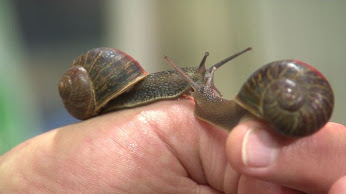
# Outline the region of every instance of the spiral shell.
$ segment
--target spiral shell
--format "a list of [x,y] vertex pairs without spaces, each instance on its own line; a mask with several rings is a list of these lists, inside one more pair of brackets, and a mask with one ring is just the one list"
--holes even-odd
[[259,118],[264,120],[270,124],[273,128],[282,134],[291,137],[300,137],[312,134],[318,130],[326,124],[330,118],[333,110],[334,102],[334,97],[332,89],[328,82],[320,72],[308,64],[294,60],[284,60],[270,63],[257,70],[244,84],[236,97],[236,102],[248,111]]
[[101,109],[104,106],[115,97],[128,90],[136,83],[143,79],[147,74],[140,65],[140,64],[128,55],[121,51],[115,49],[101,47],[103,48],[95,48],[80,56],[75,60],[73,62],[71,66],[63,76],[59,83],[59,93],[63,100],[64,105],[71,115],[79,119],[86,119],[96,115]]

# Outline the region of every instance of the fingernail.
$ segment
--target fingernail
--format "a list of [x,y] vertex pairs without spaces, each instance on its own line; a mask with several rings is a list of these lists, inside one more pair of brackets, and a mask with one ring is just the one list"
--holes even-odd
[[273,163],[273,162],[276,158],[278,151],[278,145],[274,138],[264,129],[254,128],[250,128],[246,133],[243,140],[242,147],[242,159],[244,164],[249,167],[254,167],[258,168],[262,167],[266,167]]

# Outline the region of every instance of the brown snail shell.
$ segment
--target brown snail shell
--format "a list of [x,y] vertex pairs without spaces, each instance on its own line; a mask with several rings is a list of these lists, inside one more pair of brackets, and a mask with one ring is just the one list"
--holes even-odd
[[59,83],[59,92],[65,107],[71,115],[79,119],[86,119],[96,115],[100,112],[101,108],[105,106],[110,100],[129,89],[135,84],[147,76],[147,74],[140,65],[140,64],[128,55],[118,50],[110,48],[95,48],[74,60],[71,66],[63,76]]
[[240,105],[245,109],[257,117],[266,121],[276,130],[280,133],[292,137],[297,137],[309,135],[315,132],[328,122],[331,116],[334,104],[334,97],[332,89],[330,85],[323,75],[317,70],[308,64],[295,60],[283,60],[270,63],[264,66],[252,74],[242,87],[235,100]]

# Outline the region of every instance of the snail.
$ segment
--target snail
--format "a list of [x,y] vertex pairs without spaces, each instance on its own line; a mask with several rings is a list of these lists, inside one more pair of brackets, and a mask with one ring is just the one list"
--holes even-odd
[[[70,68],[63,75],[59,83],[59,92],[65,107],[71,115],[78,119],[84,120],[101,114],[121,109],[139,106],[147,104],[164,99],[174,99],[186,93],[191,89],[188,83],[174,70],[165,71],[149,74],[145,72],[138,62],[124,52],[111,48],[100,47],[92,49],[74,60]],[[208,53],[205,54],[199,67],[187,67],[182,69],[195,81],[203,81],[206,70],[205,67],[205,61]],[[249,50],[249,48],[226,59],[221,63],[225,63],[230,60]]]
[[[244,84],[234,100],[228,100],[221,98],[221,94],[214,85],[214,72],[224,64],[236,57],[250,50],[249,48],[235,54],[206,69],[205,64],[208,53],[206,53],[198,67],[178,68],[168,57],[164,58],[176,69],[149,74],[145,72],[138,62],[124,52],[115,49],[102,47],[93,49],[78,57],[62,77],[59,83],[59,92],[65,107],[72,116],[84,120],[102,114],[121,109],[135,107],[155,102],[164,99],[175,99],[190,92],[195,101],[195,115],[200,119],[229,130],[233,128],[244,115],[251,114],[263,120],[268,123],[281,134],[290,137],[299,137],[312,134],[322,127],[331,118],[334,102],[333,92],[327,80],[318,70],[302,62],[294,60],[283,60],[270,63],[257,70]],[[279,106],[283,116],[272,107]]]
[[266,64],[251,75],[241,88],[234,100],[229,100],[223,99],[216,95],[213,89],[213,74],[216,69],[215,67],[211,73],[210,80],[203,83],[196,83],[169,59],[165,56],[166,61],[180,73],[193,89],[192,95],[195,101],[195,115],[200,119],[226,129],[232,129],[244,115],[250,114],[268,123],[274,130],[283,135],[289,137],[301,137],[313,134],[326,124],[330,118],[333,110],[334,102],[334,97],[332,89],[325,77],[315,68],[303,62],[295,60],[286,60],[276,61]]

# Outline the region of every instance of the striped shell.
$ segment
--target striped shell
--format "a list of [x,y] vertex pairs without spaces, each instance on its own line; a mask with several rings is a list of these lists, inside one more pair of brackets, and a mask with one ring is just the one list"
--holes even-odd
[[59,83],[59,92],[65,107],[71,115],[79,119],[86,119],[96,115],[107,103],[115,97],[128,90],[136,83],[148,75],[142,68],[139,63],[128,55],[118,50],[110,48],[95,48],[80,56],[74,60],[71,66],[62,77]]
[[256,116],[266,121],[276,130],[282,134],[291,137],[300,137],[312,134],[318,130],[326,124],[330,118],[333,110],[334,102],[334,97],[333,92],[329,83],[320,72],[308,64],[294,60],[284,60],[270,63],[264,66],[255,72],[242,87],[235,100],[245,109]]

